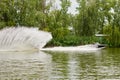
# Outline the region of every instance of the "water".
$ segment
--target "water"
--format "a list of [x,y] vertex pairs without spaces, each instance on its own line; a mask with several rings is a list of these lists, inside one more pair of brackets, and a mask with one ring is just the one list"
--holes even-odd
[[0,52],[0,80],[108,80],[106,79],[113,80],[120,80],[120,49],[104,49],[94,52],[30,52],[32,51],[28,52]]
[[51,40],[52,39],[52,35],[50,33],[38,30],[37,28],[33,28],[21,27],[13,27],[9,28],[4,28],[4,29],[0,31],[0,51],[18,51],[33,50],[38,50],[45,46],[47,42]]
[[37,80],[49,80],[51,70],[50,72],[49,68],[50,70],[51,61],[52,57],[51,59],[51,55],[41,52],[37,53],[39,52],[34,53],[32,52],[11,52],[7,53],[0,53],[0,80],[34,80],[32,79]]

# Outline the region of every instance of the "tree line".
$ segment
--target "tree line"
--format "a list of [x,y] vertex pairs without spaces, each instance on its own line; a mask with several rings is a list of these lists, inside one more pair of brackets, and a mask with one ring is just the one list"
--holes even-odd
[[70,0],[60,0],[61,4],[60,2],[61,9],[56,9],[53,5],[55,1],[56,0],[1,0],[0,5],[0,29],[5,28],[3,27],[22,26],[33,27],[37,27],[41,30],[43,30],[51,32],[53,36],[53,40],[47,45],[53,46],[57,45],[58,46],[78,45],[85,44],[93,43],[99,40],[94,36],[97,33],[101,34],[105,34],[109,35],[103,40],[103,43],[105,43],[112,47],[120,47],[120,1],[118,0],[76,0],[79,6],[76,9],[78,13],[74,15],[70,13],[68,13],[68,9],[71,5],[71,4]]

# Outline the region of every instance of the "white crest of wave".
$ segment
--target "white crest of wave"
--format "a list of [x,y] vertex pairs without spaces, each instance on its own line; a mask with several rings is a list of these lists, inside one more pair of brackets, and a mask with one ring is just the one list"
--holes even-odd
[[0,31],[0,51],[17,51],[32,50],[36,50],[40,49],[46,45],[46,43],[52,39],[52,35],[48,32],[38,30],[38,28],[34,28],[20,27],[11,27],[9,28],[5,28]]

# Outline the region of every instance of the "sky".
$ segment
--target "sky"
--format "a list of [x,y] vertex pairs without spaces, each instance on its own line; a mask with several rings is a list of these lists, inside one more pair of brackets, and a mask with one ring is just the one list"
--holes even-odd
[[72,4],[71,5],[71,6],[68,10],[69,13],[76,14],[77,13],[76,8],[77,6],[78,8],[78,2],[77,4],[76,0],[70,0]]
[[[71,2],[71,7],[69,7],[68,12],[68,13],[75,14],[77,13],[76,8],[77,6],[78,8],[78,2],[77,4],[76,0],[70,0]],[[61,9],[60,4],[61,3],[60,0],[54,0],[56,1],[54,5],[55,8],[57,9]]]

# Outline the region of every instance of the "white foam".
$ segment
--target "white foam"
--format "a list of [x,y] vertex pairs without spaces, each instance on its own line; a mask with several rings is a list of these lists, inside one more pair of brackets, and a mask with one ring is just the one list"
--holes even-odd
[[43,51],[71,51],[69,52],[74,51],[84,51],[82,52],[86,51],[90,52],[89,51],[91,52],[92,51],[97,51],[103,49],[101,48],[97,48],[96,45],[94,45],[90,44],[90,45],[77,46],[63,47],[60,46],[58,47],[44,48],[40,49]]

